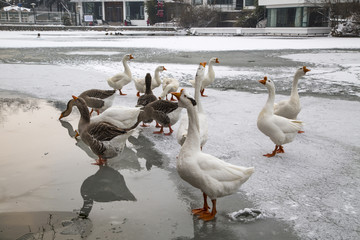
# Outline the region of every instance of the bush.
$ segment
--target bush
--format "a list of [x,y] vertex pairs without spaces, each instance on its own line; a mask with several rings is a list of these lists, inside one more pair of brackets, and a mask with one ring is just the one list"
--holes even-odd
[[71,19],[69,15],[64,15],[62,19],[63,20],[63,24],[66,26],[71,26],[72,24]]
[[218,23],[219,19],[219,12],[206,6],[193,6],[189,5],[182,9],[182,11],[180,19],[180,24],[181,26],[186,28],[197,27],[216,27]]
[[360,35],[360,28],[359,15],[357,16],[353,16],[346,21],[347,22],[337,24],[331,31],[331,35],[337,37],[359,37]]

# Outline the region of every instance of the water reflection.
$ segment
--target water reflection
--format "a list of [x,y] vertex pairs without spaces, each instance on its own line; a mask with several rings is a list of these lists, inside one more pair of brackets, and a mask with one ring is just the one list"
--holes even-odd
[[152,166],[156,166],[160,168],[162,168],[164,163],[163,156],[159,151],[154,148],[155,144],[147,138],[141,134],[136,138],[134,137],[129,137],[128,141],[134,145],[136,149],[138,158],[144,158],[146,162],[146,168],[147,170],[151,170]]
[[0,123],[2,123],[6,121],[6,117],[10,112],[13,114],[19,113],[20,111],[22,112],[26,112],[30,111],[37,110],[41,107],[39,107],[39,102],[37,99],[33,99],[25,98],[26,99],[18,98],[2,98],[0,102]]
[[82,184],[80,189],[81,195],[84,201],[83,206],[80,211],[79,216],[84,218],[88,217],[92,208],[94,201],[99,202],[125,201],[136,201],[135,196],[131,193],[126,184],[124,177],[120,173],[120,172],[108,166],[99,166],[99,170],[93,175],[87,178]]

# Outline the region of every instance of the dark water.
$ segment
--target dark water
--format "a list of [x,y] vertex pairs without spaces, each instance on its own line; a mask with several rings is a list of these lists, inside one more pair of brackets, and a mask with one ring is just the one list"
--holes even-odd
[[[194,71],[187,67],[209,59],[215,56],[219,58],[221,64],[215,65],[216,81],[209,87],[225,90],[231,89],[239,91],[254,92],[267,92],[256,80],[262,79],[266,75],[275,80],[277,93],[288,95],[291,90],[293,76],[297,68],[305,65],[312,70],[304,78],[299,81],[299,92],[303,95],[326,97],[333,97],[350,100],[360,100],[360,81],[357,67],[342,66],[341,61],[330,64],[319,61],[311,61],[311,55],[326,53],[338,53],[337,49],[327,50],[278,50],[244,51],[220,51],[214,52],[210,51],[192,52],[173,51],[145,48],[122,49],[114,48],[47,48],[1,49],[0,62],[11,64],[44,64],[73,66],[91,70],[95,65],[101,71],[105,72],[111,69],[122,68],[121,64],[122,56],[130,52],[136,57],[132,63],[133,75],[140,75],[152,68],[153,65],[164,65],[175,64],[174,68],[184,69],[172,73],[171,77],[176,77],[182,86],[190,86],[188,80],[192,78]],[[307,62],[295,61],[280,57],[288,54],[311,54]],[[360,54],[360,50],[341,50],[345,54]],[[346,74],[351,74],[358,81],[347,81]],[[329,80],[328,76],[333,75],[335,80]]]

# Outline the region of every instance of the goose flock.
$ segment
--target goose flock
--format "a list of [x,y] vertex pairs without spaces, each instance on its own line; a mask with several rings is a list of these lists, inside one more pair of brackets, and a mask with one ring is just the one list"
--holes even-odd
[[[154,134],[170,135],[174,132],[173,125],[180,121],[176,134],[176,139],[181,148],[176,160],[177,172],[182,179],[201,191],[203,195],[203,207],[191,210],[193,214],[205,221],[213,220],[217,212],[216,199],[235,193],[241,185],[247,181],[254,172],[254,168],[234,165],[202,151],[208,139],[208,119],[205,110],[202,106],[200,97],[207,97],[204,93],[206,87],[213,83],[215,78],[214,64],[219,62],[219,58],[213,57],[207,62],[201,62],[196,70],[195,79],[189,81],[194,88],[194,97],[182,88],[178,93],[179,83],[178,79],[165,78],[161,80],[160,73],[168,69],[163,66],[157,66],[153,78],[149,72],[143,79],[133,79],[128,62],[135,58],[130,54],[126,54],[122,60],[124,71],[117,74],[107,80],[108,84],[113,90],[90,89],[77,96],[72,96],[67,105],[66,110],[62,112],[59,119],[66,117],[72,112],[73,105],[77,107],[80,113],[80,118],[76,137],[80,136],[82,140],[98,157],[95,164],[100,165],[106,164],[107,160],[121,153],[129,136],[139,127],[148,127],[151,122],[155,121],[159,131],[154,131]],[[298,69],[294,76],[290,98],[275,104],[275,83],[267,77],[258,81],[268,89],[268,98],[257,119],[257,127],[264,135],[268,136],[275,145],[275,149],[270,153],[263,155],[267,157],[273,157],[279,153],[284,153],[283,145],[294,141],[296,135],[301,132],[303,124],[297,117],[301,109],[298,91],[298,80],[310,70],[304,66]],[[133,107],[117,106],[112,106],[116,91],[119,90],[120,95],[127,95],[122,92],[123,87],[133,81],[137,91],[138,100]],[[162,85],[162,91],[161,96],[155,96],[153,90]],[[208,197],[212,203],[211,212],[207,201]],[[98,116],[91,116],[93,111],[97,112]],[[168,132],[164,134],[164,127],[169,128]],[[182,114],[182,109],[186,109],[187,114]],[[208,71],[204,71],[208,64]],[[172,95],[168,101],[168,94]]]

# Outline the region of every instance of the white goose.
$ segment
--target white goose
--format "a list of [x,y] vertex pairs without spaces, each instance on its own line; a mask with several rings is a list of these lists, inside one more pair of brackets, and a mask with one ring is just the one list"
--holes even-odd
[[[204,202],[203,208],[191,210],[193,213],[199,215],[199,217],[205,221],[213,220],[217,212],[216,207],[216,199],[225,196],[235,193],[242,184],[247,181],[254,171],[253,167],[249,168],[230,164],[211,155],[204,153],[200,150],[200,140],[198,114],[196,108],[196,101],[192,98],[182,89],[179,93],[171,93],[179,99],[179,107],[184,107],[187,109],[189,121],[187,138],[181,148],[177,161],[177,170],[181,178],[193,186],[200,189],[203,192]],[[208,211],[207,196],[211,199],[213,207],[211,212]]]
[[[167,101],[167,96],[169,93],[177,91],[179,87],[179,81],[177,79],[173,78],[164,78],[163,81],[162,85],[163,91],[160,96],[159,98],[162,99],[166,98]],[[173,95],[171,95],[171,101],[175,101],[175,98],[174,100]]]
[[[155,70],[154,74],[154,78],[152,79],[151,86],[151,90],[152,90],[160,86],[161,85],[160,72],[167,70],[164,66],[158,66]],[[134,79],[135,86],[138,92],[137,93],[138,98],[140,95],[140,93],[145,93],[146,88],[145,79],[143,78],[139,78],[141,79]]]
[[287,118],[292,119],[296,119],[301,109],[300,101],[298,91],[298,82],[301,77],[305,76],[305,74],[311,69],[306,68],[306,66],[299,68],[296,72],[294,76],[290,98],[279,102],[274,105],[274,114]]
[[129,67],[127,62],[132,59],[134,59],[134,58],[131,54],[127,54],[123,57],[122,61],[124,68],[124,72],[119,73],[108,79],[107,80],[109,86],[116,90],[118,89],[120,93],[120,95],[126,95],[121,91],[124,86],[131,82],[132,78],[132,74]]
[[[204,63],[200,63],[196,73],[195,80],[195,87],[194,92],[195,98],[196,104],[197,102],[196,109],[198,114],[200,130],[200,144],[201,150],[203,147],[208,139],[208,124],[207,117],[200,101],[200,87],[204,78],[204,75],[206,62],[202,62]],[[187,115],[183,115],[180,122],[179,127],[177,131],[177,140],[180,145],[184,145],[183,144],[187,136],[188,128],[188,117]]]
[[269,93],[267,101],[261,112],[259,113],[257,121],[257,125],[259,130],[264,134],[270,138],[276,145],[274,151],[271,153],[263,155],[269,157],[275,156],[277,152],[278,153],[284,153],[283,147],[282,145],[293,141],[295,137],[298,132],[302,127],[302,122],[298,120],[293,120],[276,115],[274,115],[275,87],[274,82],[264,76],[264,79],[259,81],[259,82],[267,87]]
[[[217,57],[213,57],[209,60],[208,65],[208,71],[206,75],[205,74],[204,79],[200,88],[201,96],[206,97],[208,96],[204,94],[205,87],[206,87],[213,83],[215,79],[215,72],[213,68],[213,64],[215,63],[219,63],[219,61]],[[194,88],[195,86],[195,80],[190,80],[190,84],[191,83]]]

